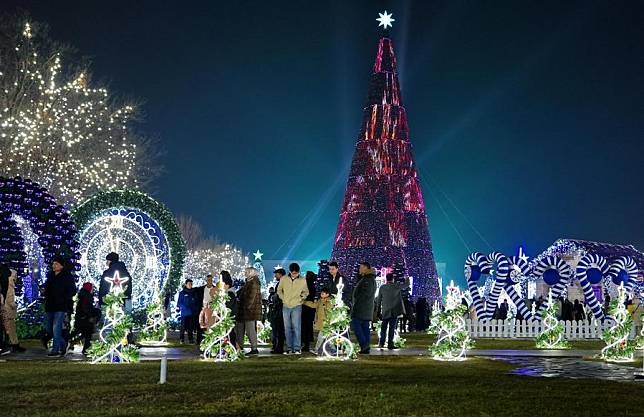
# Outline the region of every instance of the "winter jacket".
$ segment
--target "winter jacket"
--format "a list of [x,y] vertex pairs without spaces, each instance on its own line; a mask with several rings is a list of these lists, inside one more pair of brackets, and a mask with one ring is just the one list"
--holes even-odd
[[309,294],[306,280],[302,276],[298,275],[294,280],[290,275],[288,275],[281,278],[277,291],[278,295],[282,301],[284,307],[293,308],[303,304],[304,301]]
[[238,313],[238,300],[237,295],[234,290],[231,288],[227,291],[228,299],[226,302],[226,307],[230,310],[232,317],[236,317]]
[[256,276],[252,276],[246,280],[245,284],[238,292],[238,298],[239,302],[238,311],[238,316],[236,317],[236,321],[256,321],[262,319],[262,302],[259,278]]
[[56,275],[52,270],[48,273],[46,281],[44,285],[45,307],[45,312],[71,312],[73,308],[73,298],[76,293],[76,287],[74,278],[70,272],[66,270],[63,270]]
[[92,292],[84,288],[81,288],[78,293],[78,300],[76,305],[75,316],[75,321],[78,322],[82,321],[95,323],[99,315],[94,305],[94,297]]
[[352,293],[352,304],[351,317],[355,319],[371,321],[373,319],[374,309],[374,302],[376,289],[375,274],[375,270],[371,269],[366,274],[361,275]]
[[379,294],[376,303],[377,309],[380,313],[381,319],[387,319],[399,317],[401,315],[405,314],[405,310],[402,297],[402,291],[408,288],[410,283],[407,277],[404,284],[394,282],[383,284],[379,289]]
[[199,314],[200,310],[201,309],[197,308],[198,304],[193,289],[189,289],[185,286],[180,293],[178,298],[177,307],[179,308],[181,317],[187,317]]
[[338,273],[335,278],[333,276],[329,275],[329,280],[328,287],[332,295],[336,295],[338,293],[338,289],[337,287],[339,283],[340,279],[342,279],[346,289],[346,281],[344,277],[339,273]]
[[[7,281],[6,293],[2,302],[2,315],[5,320],[12,320],[16,319],[17,315],[17,306],[15,298],[15,282],[17,278],[17,272],[11,268],[11,274]],[[0,295],[0,300],[2,297]]]
[[315,331],[321,331],[324,327],[326,319],[327,313],[334,305],[334,296],[330,296],[325,299],[321,298],[313,302],[307,301],[303,304],[316,309],[315,315],[314,328]]
[[[283,309],[282,311],[283,304],[281,299],[277,293],[277,287],[276,291],[269,295],[269,312],[268,316],[270,321],[272,322],[278,319],[282,319]],[[278,285],[279,287],[279,282]]]
[[105,279],[114,277],[115,273],[118,271],[120,278],[127,277],[130,279],[124,284],[125,292],[125,299],[131,299],[132,295],[132,280],[131,276],[127,270],[125,264],[120,261],[112,261],[108,269],[103,272],[101,279],[99,290],[99,304],[103,306],[103,300],[106,295],[110,292],[111,286],[110,282]]

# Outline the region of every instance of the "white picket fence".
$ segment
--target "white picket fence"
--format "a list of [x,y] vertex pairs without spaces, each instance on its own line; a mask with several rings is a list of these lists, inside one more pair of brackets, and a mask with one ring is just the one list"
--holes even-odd
[[[466,319],[466,325],[471,337],[476,338],[535,338],[542,330],[542,324],[540,321],[498,320],[474,320]],[[610,321],[589,323],[585,321],[562,321],[565,331],[565,338],[569,340],[600,339],[604,330],[610,328]],[[629,335],[632,339],[641,329],[634,324]]]

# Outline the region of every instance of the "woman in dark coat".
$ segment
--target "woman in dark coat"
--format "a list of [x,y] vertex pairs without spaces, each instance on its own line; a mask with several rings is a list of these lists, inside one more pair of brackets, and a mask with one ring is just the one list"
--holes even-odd
[[[303,304],[302,307],[301,334],[302,351],[306,352],[310,352],[310,343],[312,343],[314,339],[314,335],[313,328],[316,309]],[[305,301],[314,302],[316,291],[315,286],[315,282],[317,278],[317,275],[311,271],[307,271],[305,279],[307,284],[308,291],[308,295]]]

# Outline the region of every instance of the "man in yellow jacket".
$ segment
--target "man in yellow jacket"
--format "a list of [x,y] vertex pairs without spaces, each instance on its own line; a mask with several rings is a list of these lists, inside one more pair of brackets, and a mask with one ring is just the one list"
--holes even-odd
[[296,262],[289,265],[289,276],[282,277],[279,283],[277,293],[283,304],[283,318],[285,330],[287,348],[284,354],[301,354],[301,323],[302,305],[309,293],[306,281],[300,274],[300,267]]

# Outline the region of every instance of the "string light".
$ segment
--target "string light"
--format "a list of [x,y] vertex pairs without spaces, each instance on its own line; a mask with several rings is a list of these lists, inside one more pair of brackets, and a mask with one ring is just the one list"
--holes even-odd
[[437,335],[437,338],[429,350],[434,360],[449,361],[458,361],[465,360],[465,356],[466,350],[472,348],[474,343],[470,337],[463,316],[467,310],[465,306],[461,304],[462,295],[460,289],[451,281],[449,286],[447,286],[447,293],[445,299],[445,310],[441,312],[436,300],[427,333],[433,335]]
[[557,318],[558,309],[557,304],[554,303],[552,298],[553,290],[550,288],[542,322],[544,326],[543,331],[536,337],[536,347],[542,349],[565,349],[570,348],[569,343],[564,338],[564,328],[562,324],[560,324]]
[[87,74],[81,73],[70,79],[63,79],[64,70],[61,53],[57,52],[52,56],[40,52],[46,47],[40,45],[31,25],[27,22],[15,48],[16,63],[10,67],[17,69],[0,73],[0,85],[4,93],[0,98],[0,163],[6,176],[20,175],[40,183],[64,205],[73,205],[97,191],[136,186],[138,152],[136,144],[138,140],[129,129],[135,109],[130,105],[117,106],[105,88],[90,88]]

